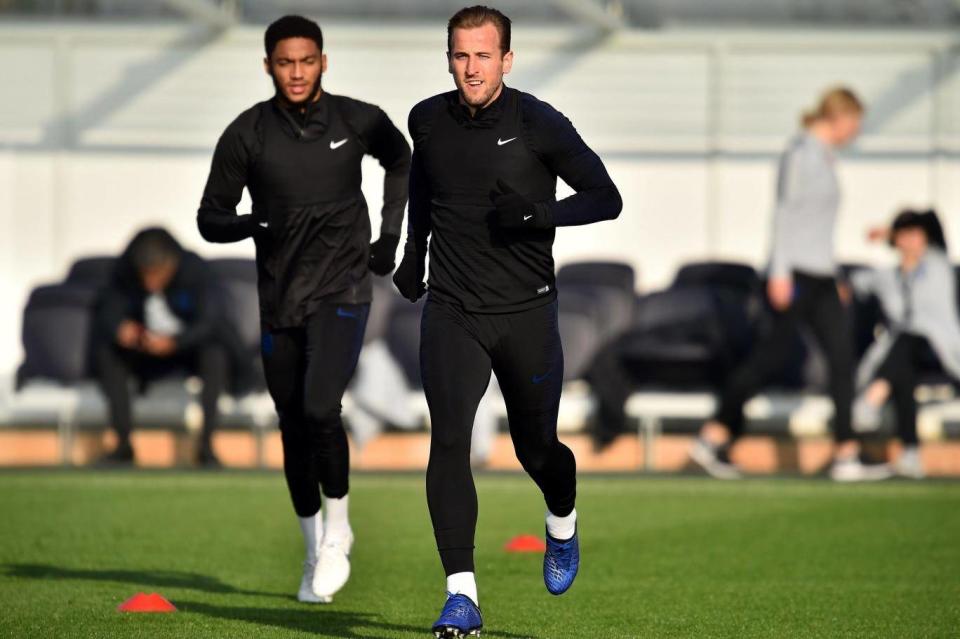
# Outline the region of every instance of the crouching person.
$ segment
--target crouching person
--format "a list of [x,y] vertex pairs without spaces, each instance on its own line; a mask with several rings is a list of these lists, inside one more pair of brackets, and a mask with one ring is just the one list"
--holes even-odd
[[207,263],[195,253],[184,250],[171,234],[162,228],[148,228],[137,233],[116,263],[113,274],[98,303],[94,349],[96,376],[108,403],[110,419],[117,436],[117,446],[102,459],[108,463],[133,463],[134,452],[131,442],[132,418],[130,381],[136,381],[140,390],[156,379],[178,372],[186,372],[202,379],[203,428],[196,459],[199,465],[215,466],[219,464],[212,447],[212,436],[218,421],[218,398],[225,389],[229,368],[228,350],[218,334],[223,330],[211,291],[211,279]]
[[958,308],[956,275],[947,255],[943,231],[934,212],[904,211],[898,215],[888,229],[875,229],[870,235],[873,240],[886,239],[898,251],[899,263],[893,268],[860,271],[853,275],[851,282],[858,296],[872,294],[878,298],[890,328],[876,340],[865,355],[858,372],[858,384],[863,390],[854,405],[854,423],[862,430],[872,430],[879,426],[882,409],[888,401],[892,402],[896,417],[898,435],[903,445],[903,452],[893,467],[900,475],[916,478],[923,476],[917,436],[917,403],[914,395],[920,371],[940,368],[955,380],[960,380],[960,318]]

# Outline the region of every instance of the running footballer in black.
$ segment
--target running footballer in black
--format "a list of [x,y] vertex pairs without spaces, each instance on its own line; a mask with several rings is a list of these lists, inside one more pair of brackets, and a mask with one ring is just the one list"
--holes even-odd
[[[424,100],[411,110],[408,129],[415,145],[410,180],[410,216],[404,258],[393,279],[401,293],[413,302],[429,290],[421,322],[421,372],[431,416],[432,434],[427,480],[428,503],[449,593],[465,595],[476,605],[473,553],[478,504],[470,466],[469,450],[474,414],[494,371],[506,401],[511,434],[518,458],[544,494],[548,510],[548,542],[575,543],[575,458],[557,438],[557,416],[563,376],[563,358],[557,323],[557,296],[552,249],[556,228],[617,218],[623,203],[602,162],[562,114],[536,97],[502,85],[502,76],[510,67],[509,20],[496,10],[474,6],[455,15],[449,26],[451,68],[459,89]],[[544,573],[548,588],[557,595],[570,586],[577,565],[560,566],[560,581],[549,549]],[[454,627],[443,622],[464,613],[446,610],[434,628],[440,637]],[[558,176],[577,192],[559,202],[555,196]],[[429,249],[429,286],[423,281]],[[452,596],[447,607],[468,604]],[[573,558],[569,551],[559,561]]]
[[[322,91],[320,81],[326,63],[319,26],[303,17],[287,16],[271,25],[266,34],[266,67],[276,85],[276,96],[247,110],[229,125],[218,142],[198,213],[198,225],[203,238],[215,242],[236,242],[252,236],[256,246],[263,360],[268,388],[279,415],[284,454],[284,470],[295,511],[301,519],[308,551],[300,597],[304,601],[327,600],[346,580],[346,558],[352,538],[346,516],[349,463],[348,446],[340,415],[342,396],[356,367],[372,294],[371,273],[384,276],[393,270],[407,196],[410,150],[403,135],[377,106]],[[361,161],[366,154],[377,158],[386,172],[379,239],[372,244],[368,208],[361,189]],[[236,208],[246,187],[253,202],[253,213],[238,216]],[[327,499],[326,520],[321,521],[321,491]]]

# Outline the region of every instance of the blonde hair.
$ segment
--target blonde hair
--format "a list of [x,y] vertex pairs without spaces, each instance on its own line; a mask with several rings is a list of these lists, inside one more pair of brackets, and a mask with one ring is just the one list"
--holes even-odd
[[817,121],[834,117],[842,113],[862,114],[865,110],[864,104],[856,94],[850,88],[840,86],[832,88],[823,93],[816,107],[803,113],[801,117],[801,124],[805,129]]

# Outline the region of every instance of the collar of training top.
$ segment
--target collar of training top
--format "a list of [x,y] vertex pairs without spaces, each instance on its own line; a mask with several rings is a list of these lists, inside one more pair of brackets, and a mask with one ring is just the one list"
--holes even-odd
[[450,112],[459,124],[468,128],[490,128],[496,125],[501,116],[509,93],[513,92],[503,83],[501,93],[492,103],[479,110],[472,116],[467,106],[461,103],[459,90],[451,92],[450,99],[448,105]]
[[326,132],[329,125],[330,115],[330,95],[324,90],[317,100],[308,104],[303,112],[296,106],[291,106],[282,101],[279,96],[275,96],[271,101],[275,110],[281,114],[283,122],[289,126],[289,132],[296,138],[306,140],[313,140],[322,137]]

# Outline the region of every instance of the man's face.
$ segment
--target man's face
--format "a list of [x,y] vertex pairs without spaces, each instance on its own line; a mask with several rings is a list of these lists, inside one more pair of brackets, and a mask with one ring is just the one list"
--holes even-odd
[[269,58],[264,59],[265,70],[272,78],[277,91],[289,103],[296,105],[305,103],[317,96],[321,78],[327,67],[326,55],[322,54],[314,39],[296,37],[283,39],[278,42]]
[[159,264],[143,268],[139,270],[141,282],[145,290],[150,294],[157,293],[164,291],[168,286],[177,272],[178,264],[178,260],[171,258]]
[[498,30],[492,23],[486,23],[479,27],[468,29],[458,28],[453,31],[448,59],[450,72],[453,76],[463,102],[474,110],[486,106],[497,97],[501,88],[503,76],[512,70],[513,52],[502,53],[500,47],[500,39]]

